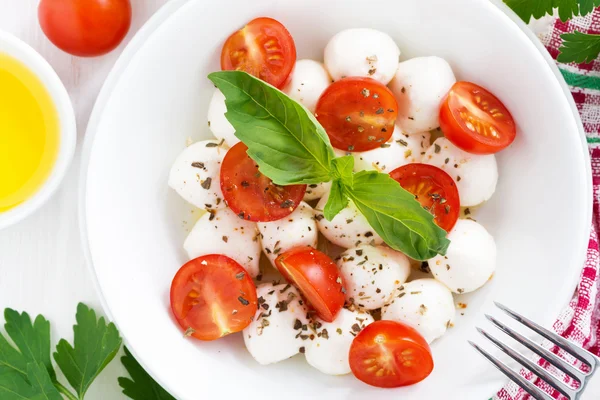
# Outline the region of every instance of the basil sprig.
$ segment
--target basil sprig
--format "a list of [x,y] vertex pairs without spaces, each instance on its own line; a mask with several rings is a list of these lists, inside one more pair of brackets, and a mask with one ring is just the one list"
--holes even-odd
[[450,242],[446,237],[446,232],[433,222],[433,216],[420,205],[413,196],[386,174],[373,171],[352,172],[354,161],[352,155],[336,158],[325,130],[307,109],[274,87],[244,72],[238,71],[222,71],[211,73],[208,77],[224,94],[228,111],[225,115],[236,131],[236,135],[248,148],[248,154],[259,166],[259,170],[277,184],[283,185],[302,184],[315,184],[332,181],[332,188],[323,214],[330,221],[352,201],[373,228],[389,246],[417,260],[427,260],[438,254],[445,254]]

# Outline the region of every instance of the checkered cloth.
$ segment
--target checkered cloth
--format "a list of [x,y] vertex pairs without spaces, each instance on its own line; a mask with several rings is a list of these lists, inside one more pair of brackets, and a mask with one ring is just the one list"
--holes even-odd
[[[598,238],[600,210],[599,196],[600,192],[600,59],[588,64],[557,64],[570,88],[580,114],[585,130],[591,158],[593,181],[593,219],[586,260],[576,292],[568,307],[564,309],[553,326],[554,331],[600,356],[600,296],[599,287],[600,257]],[[560,35],[575,30],[589,33],[600,34],[600,7],[595,12],[585,17],[577,18],[565,23],[558,20],[552,21],[549,31],[539,36],[554,59],[558,56],[561,40]],[[501,389],[493,399],[497,400],[519,400],[531,398],[528,394],[511,382]],[[562,398],[559,393],[534,376],[529,371],[523,370],[521,374],[543,388],[555,398]],[[544,360],[539,359],[538,363],[559,376],[563,376],[565,383],[571,380]],[[557,349],[547,340],[544,346],[558,353]],[[566,359],[573,358],[567,355]]]

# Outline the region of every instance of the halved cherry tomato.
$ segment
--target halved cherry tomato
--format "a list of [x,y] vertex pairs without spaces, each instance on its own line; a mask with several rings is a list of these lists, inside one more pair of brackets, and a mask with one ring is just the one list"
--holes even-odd
[[259,172],[258,166],[247,154],[247,146],[240,141],[228,151],[223,160],[220,173],[221,187],[226,203],[240,218],[257,222],[267,222],[281,219],[292,213],[298,206],[302,200],[306,191],[306,185],[296,185],[282,186],[274,184],[269,178]]
[[415,195],[416,200],[428,211],[435,216],[434,222],[440,227],[448,232],[453,228],[459,216],[460,210],[460,201],[459,194],[454,181],[446,172],[437,167],[425,164],[414,163],[405,165],[396,169],[390,173],[390,177],[397,181],[406,190]]
[[334,147],[346,151],[365,151],[374,149],[387,142],[393,132],[398,113],[398,105],[391,91],[385,86],[374,79],[361,77],[343,78],[329,86],[320,97],[316,107],[316,116],[318,120],[325,129]]
[[319,318],[332,323],[345,301],[343,280],[335,263],[329,256],[311,247],[297,247],[278,256],[275,262],[277,268],[288,281],[296,286],[315,310]]
[[360,380],[375,387],[390,388],[411,385],[421,381],[431,374],[434,366],[430,348],[425,339],[414,329],[400,322],[381,320],[370,324],[355,337],[350,347],[349,360],[352,372]]
[[240,264],[226,256],[213,254],[199,257],[190,261],[181,267],[173,279],[170,292],[171,309],[177,321],[186,334],[205,341],[215,340],[231,333],[239,332],[249,325],[257,310],[258,306],[256,288],[251,278]]
[[286,82],[296,62],[296,48],[292,36],[282,24],[274,19],[264,17],[252,20],[246,26],[232,34],[226,41],[223,47],[221,55],[221,70],[239,70],[244,71],[280,89]]
[[498,98],[486,89],[470,82],[460,81],[452,87],[443,102],[440,111],[440,126],[445,135],[453,144],[467,152],[475,154],[491,154],[499,152],[508,146],[514,141],[516,134],[516,125],[510,112]]

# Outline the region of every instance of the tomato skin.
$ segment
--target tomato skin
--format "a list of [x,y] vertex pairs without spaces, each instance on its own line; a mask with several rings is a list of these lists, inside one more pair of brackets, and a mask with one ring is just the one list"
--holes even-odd
[[309,246],[303,246],[294,248],[279,255],[275,261],[277,268],[287,281],[296,286],[315,310],[318,317],[328,322],[332,322],[343,306],[345,301],[343,280],[335,263],[329,256]]
[[131,24],[132,12],[130,0],[41,0],[38,10],[38,17],[42,30],[51,42],[63,51],[76,56],[85,57],[99,56],[110,52],[120,44],[129,30]]
[[452,87],[442,103],[440,111],[440,126],[447,139],[466,152],[483,155],[496,153],[506,148],[516,139],[516,125],[510,112],[498,98],[486,89],[473,83],[463,81],[459,81]]
[[413,163],[402,166],[389,173],[390,177],[398,182],[406,190],[412,193],[424,208],[434,215],[436,224],[448,233],[454,226],[459,217],[460,211],[460,199],[458,190],[454,181],[446,172],[437,167],[427,164]]
[[258,166],[247,154],[247,146],[240,142],[228,150],[222,163],[220,175],[220,182],[223,195],[228,207],[241,218],[256,222],[266,222],[278,220],[287,217],[295,210],[303,199],[307,185],[296,185],[282,186],[274,184],[269,178],[259,172]]
[[278,88],[282,88],[286,83],[295,65],[296,59],[296,49],[294,41],[290,33],[281,23],[274,19],[262,16],[251,21],[241,29],[233,33],[226,41],[222,49],[221,58],[221,70],[242,70]]
[[199,257],[190,261],[182,266],[173,279],[170,292],[171,309],[177,321],[186,334],[204,341],[210,341],[242,330],[249,325],[257,310],[258,303],[255,285],[250,276],[241,265],[227,256],[214,254]]
[[411,385],[419,382],[426,378],[432,372],[434,365],[430,348],[426,341],[417,331],[405,324],[394,321],[380,320],[368,325],[355,337],[350,348],[349,359],[352,372],[359,380],[372,386],[384,388],[391,388]]
[[395,124],[398,114],[398,104],[392,92],[384,85],[374,79],[361,77],[352,77],[339,80],[328,87],[321,96],[317,104],[315,115],[326,131],[333,146],[341,150],[354,152],[371,150],[379,147],[390,139],[393,133]]

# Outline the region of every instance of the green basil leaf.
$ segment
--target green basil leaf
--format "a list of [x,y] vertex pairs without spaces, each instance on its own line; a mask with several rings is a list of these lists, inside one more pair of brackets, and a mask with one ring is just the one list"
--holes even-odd
[[333,180],[328,200],[324,208],[323,213],[326,219],[330,221],[341,211],[348,205],[349,201],[348,196],[344,192],[345,186],[340,179]]
[[355,161],[353,156],[345,156],[341,157],[332,159],[332,165],[333,173],[336,178],[341,180],[345,186],[352,187],[353,183],[353,175],[354,161]]
[[344,192],[349,196],[359,210],[365,217],[373,229],[382,237],[386,244],[416,260],[427,260],[438,254],[445,255],[450,242],[446,237],[446,232],[434,223],[432,214],[428,212],[415,200],[413,195],[405,190],[394,180],[388,175],[373,171],[362,171],[355,174],[352,188],[344,188]]
[[315,117],[302,106],[274,87],[242,71],[222,71],[211,73],[208,77],[223,93],[226,99],[227,112],[226,117],[236,130],[236,135],[248,148],[248,154],[259,166],[259,170],[277,184],[283,185],[300,184],[317,184],[331,180],[331,164],[334,154],[328,136]]

